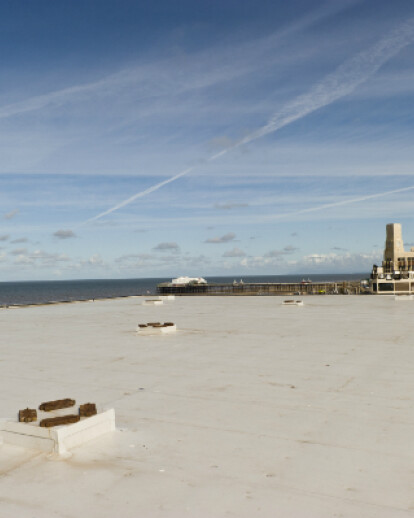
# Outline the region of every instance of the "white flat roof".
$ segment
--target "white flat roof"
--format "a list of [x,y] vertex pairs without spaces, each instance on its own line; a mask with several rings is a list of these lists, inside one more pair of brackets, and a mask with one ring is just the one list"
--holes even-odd
[[[72,450],[72,458],[51,462],[44,453],[4,444],[0,448],[0,516],[10,517],[154,517],[236,517],[331,518],[335,516],[362,518],[412,517],[414,512],[414,372],[414,305],[396,303],[393,296],[308,296],[303,307],[281,305],[282,297],[177,297],[173,303],[160,306],[143,306],[138,298],[0,310],[0,360],[1,415],[4,419],[16,415],[18,410],[48,400],[69,397],[115,409],[118,430]],[[140,336],[135,333],[138,322],[171,321],[177,324],[177,333],[163,336]]]

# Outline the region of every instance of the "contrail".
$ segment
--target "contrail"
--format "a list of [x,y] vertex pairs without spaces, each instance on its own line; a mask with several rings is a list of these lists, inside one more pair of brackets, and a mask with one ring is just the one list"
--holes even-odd
[[341,201],[322,205],[315,207],[303,209],[297,211],[269,216],[270,220],[276,219],[280,219],[285,217],[289,217],[305,213],[315,212],[321,210],[360,202],[372,199],[386,196],[407,191],[414,190],[414,185],[406,187],[392,190],[374,194],[364,196]]
[[[13,116],[36,111],[48,106],[57,106],[65,103],[75,96],[86,94],[94,94],[130,83],[136,84],[138,80],[144,83],[147,75],[153,71],[151,66],[142,65],[138,67],[130,67],[108,75],[93,82],[76,85],[35,96],[25,100],[0,107],[0,119],[8,118]],[[333,15],[348,8],[362,0],[342,0],[341,4],[326,3],[287,28],[279,30],[276,34],[262,38],[254,42],[264,49],[274,42],[309,26],[318,21]],[[248,42],[243,46],[238,46],[239,56],[249,51],[250,43]],[[209,83],[203,80],[208,76],[208,71],[201,78],[201,82],[195,84],[197,88]],[[186,92],[188,85],[188,80],[185,84],[181,84],[178,93]],[[235,60],[235,50],[231,49],[231,61]],[[161,68],[165,69],[165,62],[160,62]],[[227,71],[227,65],[221,67]],[[203,59],[203,54],[197,57]],[[151,89],[149,93],[153,93]]]
[[100,218],[125,206],[131,203],[137,199],[153,192],[157,190],[165,185],[174,181],[181,177],[190,173],[195,167],[191,167],[170,178],[161,182],[150,187],[145,190],[135,194],[129,198],[121,202],[115,206],[111,208],[106,211],[101,213],[96,216],[91,218],[80,224],[76,228],[77,228]]
[[[357,87],[378,71],[381,66],[394,56],[403,48],[414,41],[414,17],[402,24],[367,50],[361,52],[351,59],[347,60],[332,73],[328,75],[308,92],[288,103],[280,110],[274,113],[267,124],[219,152],[209,157],[206,161],[211,162],[223,156],[234,149],[270,134],[351,93]],[[119,209],[129,204],[138,198],[147,195],[193,171],[196,167],[191,167],[179,173],[174,176],[132,196],[109,209],[86,221],[80,225],[94,221]],[[385,196],[387,192],[379,195]],[[363,201],[365,197],[357,201]]]

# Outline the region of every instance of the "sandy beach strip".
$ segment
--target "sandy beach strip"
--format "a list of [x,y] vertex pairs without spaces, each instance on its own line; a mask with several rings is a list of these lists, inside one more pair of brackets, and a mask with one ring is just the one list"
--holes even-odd
[[[102,409],[115,408],[117,431],[73,450],[71,458],[60,461],[48,460],[46,454],[5,444],[0,447],[0,517],[66,517],[235,517],[331,518],[337,516],[361,518],[413,517],[414,513],[414,343],[414,301],[400,304],[393,297],[357,296],[304,297],[304,307],[282,306],[282,297],[182,297],[161,306],[143,306],[139,297],[95,301],[90,303],[34,306],[21,311],[0,311],[0,356],[1,418],[15,418],[20,408],[37,406],[42,401],[70,397],[81,403],[93,400]],[[178,330],[172,335],[137,336],[137,323],[174,321]]]

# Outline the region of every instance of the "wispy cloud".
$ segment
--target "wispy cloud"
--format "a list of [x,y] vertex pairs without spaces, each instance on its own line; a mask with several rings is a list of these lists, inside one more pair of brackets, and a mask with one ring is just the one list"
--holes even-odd
[[[405,47],[414,41],[414,19],[409,19],[368,49],[361,52],[351,59],[347,60],[334,71],[314,86],[306,93],[287,103],[271,117],[267,124],[236,142],[209,157],[206,162],[212,162],[225,155],[230,151],[254,141],[278,130],[348,95],[372,76],[389,60]],[[164,186],[194,172],[195,166],[188,168],[169,178],[133,195],[94,217],[81,224],[89,223],[124,207],[137,199],[152,193]]]
[[26,238],[16,238],[18,239],[11,240],[10,243],[15,244],[24,243],[28,242],[28,239]]
[[229,210],[237,208],[242,208],[250,206],[246,203],[239,203],[233,202],[229,202],[227,203],[217,203],[213,206],[217,209],[222,210]]
[[25,248],[21,248],[19,249],[15,249],[10,252],[11,255],[18,255],[27,254],[27,249]]
[[126,254],[115,259],[116,264],[117,263],[122,263],[134,261],[134,262],[138,260],[141,261],[146,261],[153,260],[154,256],[150,254],[146,253],[141,253],[143,254]]
[[340,254],[336,253],[314,253],[306,255],[294,260],[287,258],[284,254],[278,255],[274,255],[266,254],[262,256],[245,257],[241,259],[240,265],[248,271],[254,271],[258,269],[264,270],[276,267],[283,273],[324,273],[353,272],[357,273],[370,271],[372,264],[381,260],[381,252],[376,251],[365,253],[357,252],[351,253],[349,252]]
[[67,230],[61,229],[55,232],[54,232],[53,236],[59,239],[68,239],[76,237],[75,233],[71,230]]
[[88,259],[88,263],[91,265],[96,266],[104,266],[104,262],[102,258],[99,254],[94,254]]
[[373,263],[378,262],[381,258],[381,253],[376,251],[371,253],[350,253],[338,254],[334,253],[326,254],[310,254],[302,258],[296,263],[296,267],[303,271],[316,272],[321,271],[326,272],[333,271],[338,272],[353,271],[355,272],[370,271]]
[[10,236],[6,234],[2,234],[4,235],[0,235],[0,241],[6,241],[8,240]]
[[[0,107],[0,119],[40,110],[46,107],[58,107],[68,102],[82,99],[87,100],[92,96],[105,96],[129,87],[139,91],[144,100],[166,92],[177,94],[182,94],[195,89],[205,88],[214,84],[225,82],[232,78],[248,74],[260,67],[264,66],[260,56],[266,55],[266,67],[272,61],[283,59],[283,54],[274,53],[275,46],[287,38],[318,22],[354,5],[362,0],[344,0],[340,3],[323,5],[276,32],[251,41],[239,42],[237,47],[231,46],[199,52],[195,59],[188,62],[181,55],[180,66],[175,62],[171,64],[166,59],[153,63],[138,64],[104,76],[94,81],[76,84],[68,87],[31,97],[22,101]],[[217,66],[218,56],[221,58]]]
[[24,266],[31,266],[35,265],[41,267],[52,267],[58,264],[68,262],[71,260],[66,254],[61,254],[51,253],[40,250],[36,250],[30,254],[24,251],[16,256],[14,263],[15,265]]
[[18,208],[9,212],[4,215],[4,219],[5,219],[9,220],[15,217],[19,212]]
[[205,243],[214,244],[220,244],[229,242],[234,240],[236,236],[234,233],[230,232],[220,237],[208,238],[205,242]]
[[180,252],[180,248],[178,244],[174,242],[163,242],[158,244],[152,249],[155,251],[159,251],[163,252],[168,251],[172,251],[176,253]]
[[270,258],[274,258],[283,256],[291,254],[297,250],[299,250],[297,248],[291,245],[289,245],[280,250],[272,250],[264,254],[264,257]]
[[360,197],[357,197],[340,201],[300,210],[288,213],[282,214],[276,214],[269,217],[271,220],[288,218],[294,216],[302,214],[315,212],[327,209],[361,202],[366,201],[373,199],[387,196],[412,190],[414,189],[414,185],[406,187],[382,192],[364,196]]
[[231,258],[234,257],[245,257],[246,255],[246,253],[242,250],[236,247],[231,250],[227,251],[223,254],[223,257]]
[[414,41],[414,18],[400,25],[384,38],[368,49],[361,52],[356,56],[346,61],[330,74],[317,84],[307,93],[298,97],[285,105],[282,109],[276,112],[265,126],[247,136],[232,146],[210,157],[210,160],[220,157],[232,149],[251,142],[268,134],[272,133],[293,122],[353,92],[356,88],[377,72],[381,66],[394,56],[402,49]]

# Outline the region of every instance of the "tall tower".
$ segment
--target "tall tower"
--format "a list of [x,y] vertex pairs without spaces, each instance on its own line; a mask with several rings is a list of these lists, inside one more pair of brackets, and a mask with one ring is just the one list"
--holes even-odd
[[411,295],[414,294],[414,247],[411,247],[410,251],[405,251],[402,236],[401,224],[396,223],[386,224],[386,239],[384,253],[384,259],[381,266],[374,265],[371,275],[370,284],[370,289],[371,293],[384,294],[389,294],[393,293],[398,295],[407,294]]
[[403,257],[405,253],[404,250],[404,246],[402,236],[401,224],[398,223],[386,224],[386,240],[384,252],[384,261],[391,261],[396,262],[399,257]]

